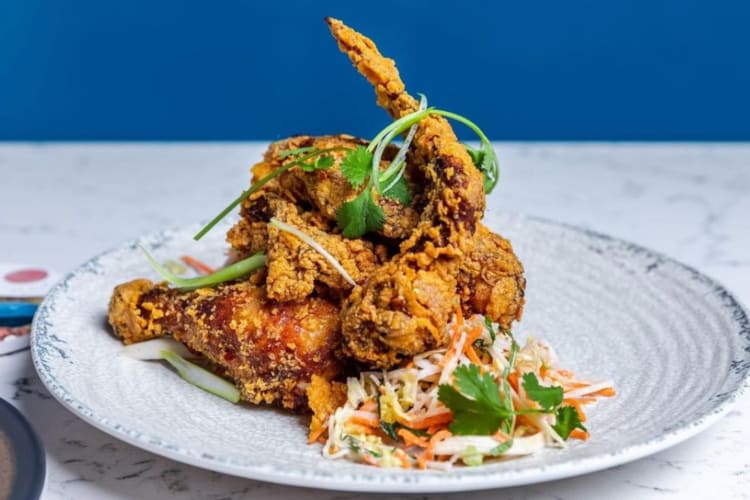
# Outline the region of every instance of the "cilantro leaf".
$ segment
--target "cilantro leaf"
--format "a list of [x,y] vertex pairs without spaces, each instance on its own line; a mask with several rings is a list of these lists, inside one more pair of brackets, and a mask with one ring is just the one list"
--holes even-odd
[[535,374],[531,372],[523,373],[523,386],[529,399],[538,402],[544,411],[550,411],[561,404],[563,400],[563,388],[559,386],[555,386],[547,387],[540,384]]
[[344,236],[348,238],[358,238],[368,232],[375,231],[381,229],[385,222],[385,216],[381,208],[373,199],[371,189],[368,187],[353,200],[345,202],[339,209],[337,213],[337,222],[342,231]]
[[512,417],[513,413],[512,408],[508,408],[500,396],[500,389],[498,385],[490,374],[480,374],[478,366],[472,364],[459,366],[454,372],[456,387],[445,384],[440,385],[438,391],[438,399],[453,412],[453,419],[450,425],[451,432],[458,435],[488,435],[493,433],[508,419]]
[[491,145],[483,143],[479,149],[463,144],[466,150],[471,158],[474,165],[483,174],[485,193],[491,192],[497,182],[498,171],[497,166],[497,158]]
[[392,199],[403,205],[408,205],[412,200],[412,193],[408,183],[405,177],[401,176],[397,182],[386,191],[381,191],[391,182],[380,182],[380,188],[381,192],[384,197]]
[[352,186],[356,188],[362,185],[368,177],[371,170],[373,158],[371,153],[363,146],[359,145],[354,149],[347,152],[341,163],[340,168],[342,174],[349,182]]
[[558,408],[556,414],[555,413],[556,419],[553,429],[559,434],[562,439],[567,440],[571,432],[577,428],[587,432],[587,430],[581,423],[578,413],[574,407],[566,405]]

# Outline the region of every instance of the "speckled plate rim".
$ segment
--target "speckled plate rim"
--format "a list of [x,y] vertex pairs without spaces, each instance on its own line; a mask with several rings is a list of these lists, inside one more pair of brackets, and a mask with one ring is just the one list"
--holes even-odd
[[750,318],[745,307],[721,284],[692,267],[643,246],[587,229],[538,217],[519,214],[507,214],[513,218],[559,227],[596,240],[623,245],[633,251],[646,254],[661,262],[668,262],[700,281],[709,293],[721,296],[737,328],[736,334],[745,339],[745,361],[740,370],[740,381],[731,391],[721,394],[713,408],[692,421],[685,422],[656,437],[609,452],[546,466],[529,466],[499,471],[482,471],[482,467],[457,469],[447,472],[431,472],[390,470],[386,473],[373,475],[371,467],[362,465],[362,475],[343,477],[335,474],[307,473],[285,468],[273,468],[263,464],[239,464],[227,458],[210,455],[193,455],[175,444],[162,441],[159,437],[114,423],[97,415],[83,402],[76,399],[55,378],[49,367],[42,362],[39,351],[41,339],[48,335],[49,318],[57,296],[67,290],[69,282],[79,273],[96,266],[98,260],[129,246],[135,248],[142,239],[160,242],[170,239],[174,233],[190,229],[184,227],[168,229],[144,236],[133,242],[110,249],[92,258],[67,275],[53,288],[40,306],[32,324],[31,351],[34,366],[42,382],[50,392],[64,407],[89,424],[131,445],[180,462],[198,467],[245,478],[286,485],[330,490],[387,493],[435,493],[478,490],[516,486],[549,481],[581,475],[627,463],[658,452],[680,443],[708,428],[731,410],[739,397],[746,393],[750,384]]

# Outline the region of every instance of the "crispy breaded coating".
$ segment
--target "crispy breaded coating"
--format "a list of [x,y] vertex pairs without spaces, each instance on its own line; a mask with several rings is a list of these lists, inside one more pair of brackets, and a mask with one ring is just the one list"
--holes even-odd
[[[402,244],[397,255],[374,272],[362,286],[356,288],[343,304],[342,325],[346,351],[358,361],[374,366],[387,368],[414,354],[445,345],[447,339],[446,326],[456,301],[457,276],[462,258],[473,248],[475,230],[486,206],[482,176],[446,120],[436,115],[429,115],[418,123],[408,160],[422,173],[426,181],[425,194],[427,202],[418,226]],[[394,119],[419,109],[417,101],[407,93],[393,61],[382,56],[373,42],[337,20],[328,18],[327,22],[342,51],[347,54],[356,68],[375,88],[378,104],[385,108]]]
[[325,432],[329,417],[334,413],[337,408],[343,406],[347,399],[347,385],[341,382],[331,381],[317,375],[313,375],[311,382],[306,390],[308,400],[308,404],[313,413],[309,429],[309,442],[314,442]]
[[304,410],[307,402],[305,390],[315,374],[327,380],[339,374],[341,367],[339,310],[335,304],[321,298],[309,298],[303,302],[278,303],[267,298],[264,288],[248,280],[187,292],[183,292],[144,280],[137,280],[117,286],[114,296],[127,298],[110,302],[109,321],[116,333],[126,344],[169,334],[223,369],[236,384],[244,401],[279,405],[289,409]]
[[521,318],[524,302],[525,280],[523,267],[514,253],[509,241],[494,233],[480,223],[474,236],[474,246],[462,261],[457,278],[459,294],[464,312],[467,316],[478,313],[486,316],[506,329],[510,329],[511,323]]
[[[273,227],[268,227],[268,233],[266,290],[269,297],[279,301],[301,300],[313,293],[316,285],[323,285],[328,292],[335,291],[347,294],[353,287],[319,252],[296,236]],[[362,283],[380,264],[374,246],[371,242],[360,239],[348,239],[336,234],[331,234],[315,227],[306,225],[296,206],[289,203],[280,203],[275,214],[276,218],[303,231],[325,249],[337,260],[356,283]]]

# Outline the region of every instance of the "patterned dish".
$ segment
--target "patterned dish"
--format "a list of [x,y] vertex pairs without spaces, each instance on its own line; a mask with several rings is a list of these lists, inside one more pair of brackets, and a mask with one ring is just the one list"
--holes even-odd
[[279,483],[329,489],[380,492],[441,492],[493,488],[551,480],[603,469],[649,455],[691,437],[723,416],[745,387],[750,364],[750,320],[745,310],[727,290],[701,273],[643,247],[576,228],[524,216],[487,213],[485,223],[511,240],[526,270],[528,289],[524,320],[514,329],[518,334],[542,337],[554,346],[562,363],[583,377],[613,379],[619,395],[588,411],[591,440],[521,458],[443,472],[387,470],[322,458],[319,445],[306,444],[307,419],[268,408],[233,405],[185,383],[164,366],[118,357],[122,345],[110,335],[106,323],[107,300],[115,284],[140,276],[157,279],[137,246],[142,245],[160,259],[188,252],[205,261],[219,263],[225,247],[221,230],[216,230],[198,245],[190,239],[197,227],[165,231],[95,257],[60,282],[42,304],[32,327],[32,354],[39,377],[55,397],[71,411],[99,429],[136,446],[189,464],[230,474]]

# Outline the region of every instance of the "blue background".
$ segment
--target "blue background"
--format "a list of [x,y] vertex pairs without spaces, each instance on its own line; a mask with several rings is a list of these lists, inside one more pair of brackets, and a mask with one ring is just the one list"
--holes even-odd
[[369,137],[386,123],[386,115],[375,107],[372,91],[337,48],[322,20],[327,14],[341,19],[373,38],[385,54],[396,59],[409,89],[426,93],[432,104],[464,114],[482,126],[491,138],[513,140],[750,140],[750,2],[698,2],[685,0],[458,2],[396,1],[278,2],[205,1],[3,0],[0,4],[0,140],[225,140],[272,139],[298,133],[348,132]]

